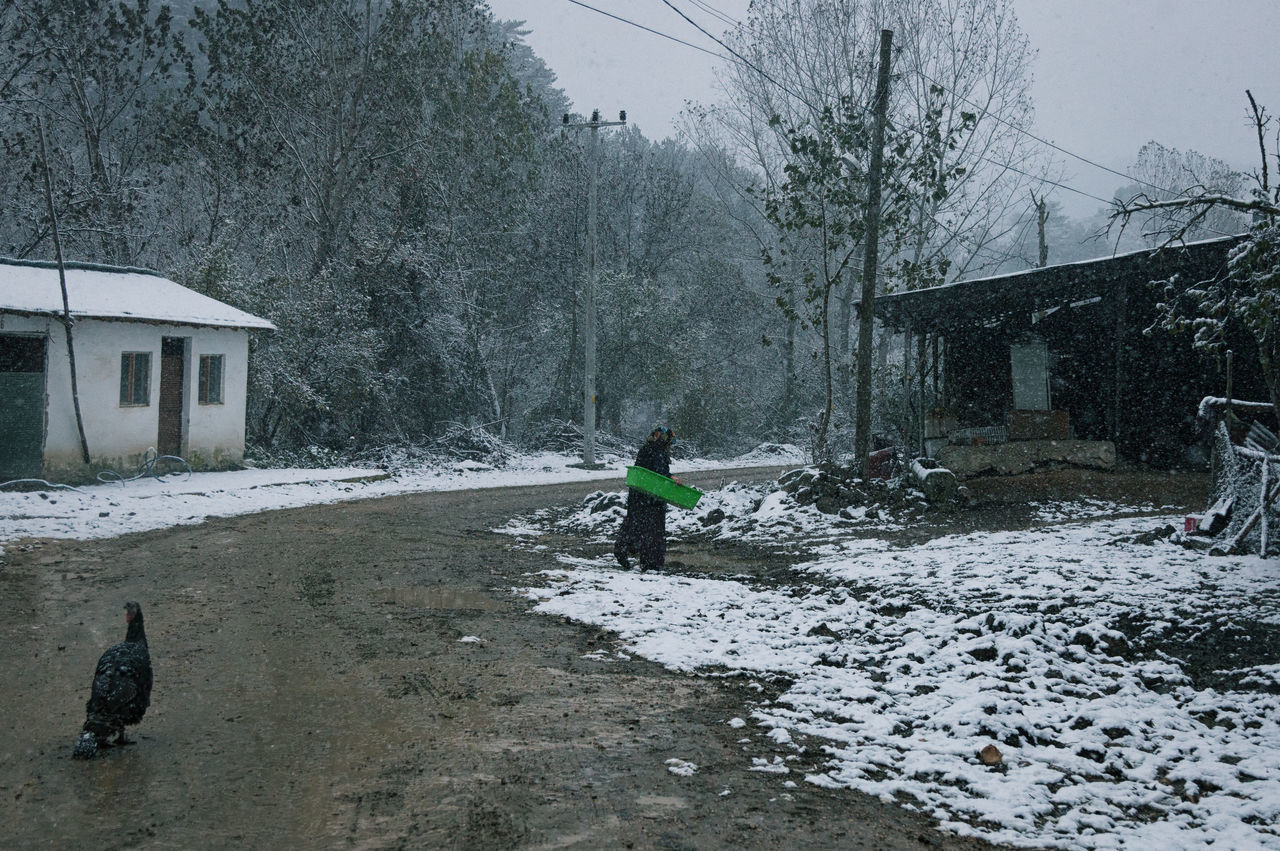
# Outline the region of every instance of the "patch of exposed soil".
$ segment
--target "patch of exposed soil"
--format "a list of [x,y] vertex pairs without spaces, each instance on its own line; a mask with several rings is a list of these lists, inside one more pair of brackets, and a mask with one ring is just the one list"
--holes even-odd
[[1125,469],[1114,472],[1103,472],[1079,468],[1065,468],[1008,476],[984,476],[964,480],[962,484],[967,492],[962,509],[934,511],[918,528],[907,531],[898,538],[903,543],[914,543],[947,534],[1027,528],[1041,522],[1039,512],[1042,505],[1090,500],[1128,507],[1114,516],[1136,516],[1202,511],[1207,503],[1210,485],[1207,474],[1200,472],[1169,473],[1145,469]]
[[1204,508],[1209,495],[1209,478],[1204,472],[1184,472],[1172,473],[1140,468],[1123,469],[1113,473],[1076,468],[1064,468],[1013,476],[986,476],[967,479],[964,483],[970,492],[970,500],[977,507],[1013,506],[1022,503],[1096,499],[1132,505],[1150,503],[1157,507],[1169,505],[1198,510]]
[[[0,744],[0,811],[7,847],[170,847],[727,848],[978,848],[984,844],[936,832],[928,818],[857,794],[823,789],[752,771],[741,739],[751,736],[750,755],[765,753],[769,738],[725,723],[748,714],[759,694],[727,681],[676,674],[642,660],[616,658],[614,635],[529,612],[531,604],[510,594],[532,572],[555,567],[555,549],[581,542],[546,539],[547,550],[515,549],[491,528],[541,507],[574,504],[595,484],[407,496],[260,514],[101,541],[40,541],[6,546],[8,564],[1,568],[0,682],[10,735]],[[88,763],[70,759],[97,655],[123,635],[122,603],[135,598],[144,606],[156,675],[152,706],[129,747],[111,749]],[[764,550],[701,542],[674,544],[672,571],[785,573],[790,560]],[[956,530],[987,509],[990,523],[1019,504],[990,490],[976,509],[939,520]],[[810,743],[793,778],[821,763],[820,743]],[[692,777],[669,772],[668,758],[698,764]],[[711,484],[722,474],[689,474],[690,483]],[[1045,483],[1070,488],[1070,478],[1050,477]]]

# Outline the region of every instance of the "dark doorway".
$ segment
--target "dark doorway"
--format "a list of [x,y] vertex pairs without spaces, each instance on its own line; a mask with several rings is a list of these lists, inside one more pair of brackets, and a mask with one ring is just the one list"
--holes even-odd
[[181,456],[183,447],[184,390],[186,339],[165,337],[162,342],[160,377],[158,451],[162,455]]
[[39,476],[42,470],[44,433],[46,339],[42,336],[0,334],[0,481]]

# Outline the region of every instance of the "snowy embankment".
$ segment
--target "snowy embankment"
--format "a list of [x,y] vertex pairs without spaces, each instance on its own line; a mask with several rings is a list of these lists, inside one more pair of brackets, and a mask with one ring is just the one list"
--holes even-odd
[[[843,542],[815,511],[790,510],[783,494],[747,500],[740,486],[709,495],[699,513],[725,507],[741,537],[763,540],[789,529],[827,541],[819,559],[797,567],[793,585],[618,571],[607,556],[590,562],[572,558],[525,594],[538,601],[537,610],[598,625],[621,635],[626,650],[682,671],[746,677],[777,698],[760,700],[750,714],[762,743],[794,742],[794,755],[768,769],[822,786],[853,788],[930,813],[950,830],[1013,845],[1072,847],[1280,847],[1280,665],[1269,664],[1280,629],[1280,562],[1253,557],[1210,558],[1163,541],[1148,545],[1125,540],[1175,517],[1093,521],[1133,507],[1090,502],[1044,510],[1045,524],[1033,531],[952,536],[908,548],[869,538]],[[605,532],[608,525],[584,510],[567,522]],[[676,534],[702,526],[693,513],[674,513]],[[894,529],[892,518],[871,513],[861,528]],[[1000,751],[1000,763],[989,767],[978,755],[989,744]]]
[[[0,490],[0,555],[4,543],[24,538],[100,538],[270,510],[422,492],[546,484],[623,478],[628,460],[604,457],[605,469],[588,470],[573,466],[579,458],[553,453],[512,456],[499,466],[468,460],[402,470],[391,474],[379,469],[345,468],[313,469],[254,469],[224,472],[167,475],[162,478],[149,477],[83,487],[20,492],[10,488]],[[730,460],[680,460],[681,470],[708,470],[749,466],[799,463],[801,453],[793,447],[767,446]]]

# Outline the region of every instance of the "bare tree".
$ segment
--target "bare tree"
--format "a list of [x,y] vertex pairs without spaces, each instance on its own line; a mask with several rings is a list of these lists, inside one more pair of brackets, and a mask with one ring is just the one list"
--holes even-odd
[[1117,198],[1121,205],[1148,205],[1139,222],[1144,240],[1151,245],[1158,244],[1170,235],[1177,234],[1178,239],[1187,241],[1241,233],[1249,226],[1249,216],[1225,203],[1208,207],[1190,208],[1180,203],[1166,203],[1192,197],[1216,196],[1228,199],[1240,198],[1246,194],[1245,175],[1221,160],[1191,150],[1184,152],[1152,141],[1141,147],[1132,171],[1138,182],[1117,191]]
[[[1153,199],[1144,194],[1116,202],[1110,221],[1122,228],[1136,217],[1148,222],[1157,215],[1164,226],[1161,246],[1181,241],[1216,213],[1225,212],[1250,214],[1254,220],[1245,239],[1229,253],[1227,273],[1210,280],[1191,282],[1175,280],[1165,281],[1165,296],[1154,328],[1194,332],[1194,345],[1203,351],[1220,352],[1227,347],[1227,331],[1236,322],[1250,333],[1257,345],[1260,369],[1276,416],[1280,421],[1280,185],[1272,182],[1266,145],[1272,119],[1255,100],[1249,91],[1250,115],[1259,143],[1260,169],[1252,174],[1254,185],[1247,198],[1219,193],[1199,183],[1187,189],[1180,197]],[[1280,136],[1270,157],[1280,169]]]
[[[880,29],[893,29],[896,47],[889,124],[894,130],[916,129],[918,144],[931,144],[924,128],[934,120],[940,133],[931,138],[955,141],[928,153],[941,170],[955,175],[943,197],[922,191],[907,203],[915,237],[880,255],[886,286],[922,286],[993,268],[1005,258],[1010,235],[1025,217],[1027,192],[1051,166],[1027,133],[1034,117],[1030,99],[1030,47],[1007,0],[759,0],[726,41],[741,61],[729,64],[720,82],[721,102],[690,117],[685,128],[701,146],[719,146],[750,167],[767,197],[786,181],[785,168],[794,158],[785,129],[817,124],[824,110],[848,102],[869,110],[874,86],[876,43]],[[851,371],[852,306],[860,285],[860,275],[850,273],[833,295],[836,368],[846,399]],[[795,246],[790,255],[800,278],[804,264],[821,261],[816,249],[806,259]],[[888,346],[880,345],[882,363]]]

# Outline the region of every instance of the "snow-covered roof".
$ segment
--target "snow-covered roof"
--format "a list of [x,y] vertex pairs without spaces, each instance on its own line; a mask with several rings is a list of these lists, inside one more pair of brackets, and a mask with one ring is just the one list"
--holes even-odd
[[[275,329],[271,322],[194,291],[146,269],[66,262],[65,267],[69,309],[73,317],[138,321],[170,324],[262,329]],[[58,269],[55,263],[0,258],[0,311],[33,315],[62,314],[63,304]]]
[[1246,237],[1242,235],[1198,241],[1159,249],[1143,249],[1110,256],[949,283],[930,288],[878,295],[874,303],[875,317],[899,332],[908,324],[918,329],[938,329],[946,325],[965,324],[1011,315],[1026,315],[1036,310],[1094,299],[1112,293],[1120,281],[1149,282],[1180,274],[1195,279],[1218,274],[1225,264],[1228,251]]

